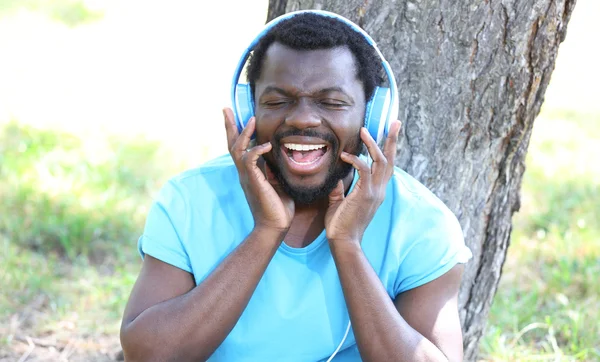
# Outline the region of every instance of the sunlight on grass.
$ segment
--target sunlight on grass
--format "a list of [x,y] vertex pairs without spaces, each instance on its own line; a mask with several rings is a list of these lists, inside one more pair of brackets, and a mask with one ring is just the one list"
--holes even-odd
[[600,285],[597,280],[600,270],[600,169],[590,166],[590,155],[600,155],[600,115],[560,112],[541,115],[534,128],[527,160],[528,167],[523,179],[521,211],[514,216],[514,230],[500,285],[492,307],[487,330],[482,342],[482,354],[488,360],[547,360],[576,360],[587,361],[600,359]]
[[[148,141],[141,137],[125,137],[97,134],[92,138],[84,139],[64,131],[37,128],[12,122],[0,127],[0,247],[0,283],[8,293],[0,293],[0,333],[3,345],[20,346],[15,340],[33,336],[50,336],[50,340],[43,342],[63,348],[75,342],[82,353],[94,354],[101,350],[118,349],[118,331],[123,307],[142,263],[136,249],[136,241],[142,230],[145,217],[155,192],[166,179],[185,167],[156,141]],[[103,341],[101,345],[93,344],[99,340]]]
[[2,0],[0,3],[0,16],[12,15],[22,9],[43,14],[55,20],[72,27],[91,22],[101,19],[103,15],[101,11],[89,9],[84,1],[70,0]]
[[159,182],[163,182],[175,164],[170,160],[166,166],[160,164],[158,159],[162,151],[158,143],[107,137],[102,143],[98,138],[95,145],[85,144],[83,140],[69,134],[10,123],[0,131],[0,181],[0,197],[3,201],[0,207],[0,211],[4,216],[0,221],[0,232],[4,233],[16,244],[45,252],[53,250],[73,258],[80,254],[94,257],[105,253],[119,245],[132,245],[147,212],[148,203],[139,201],[148,198]]

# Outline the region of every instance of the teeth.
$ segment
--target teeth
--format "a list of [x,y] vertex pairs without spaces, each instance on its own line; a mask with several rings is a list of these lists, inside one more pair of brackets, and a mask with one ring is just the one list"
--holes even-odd
[[326,147],[326,145],[324,144],[317,145],[301,144],[296,144],[288,143],[283,146],[290,150],[301,151],[306,151],[320,149]]

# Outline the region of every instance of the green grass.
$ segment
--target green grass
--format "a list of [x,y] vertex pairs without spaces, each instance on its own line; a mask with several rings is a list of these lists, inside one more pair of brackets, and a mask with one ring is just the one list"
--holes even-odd
[[[174,161],[162,162],[170,158],[158,143],[135,139],[122,139],[111,137],[83,140],[66,132],[38,129],[13,122],[0,128],[0,241],[3,251],[0,260],[3,265],[0,282],[9,293],[3,293],[0,302],[0,317],[5,318],[41,296],[46,296],[53,314],[73,309],[73,303],[100,298],[105,292],[112,309],[101,308],[115,317],[121,312],[126,289],[130,288],[133,275],[125,273],[121,279],[120,272],[126,265],[140,265],[135,249],[136,240],[142,230],[144,219],[154,191],[173,171]],[[114,286],[121,291],[116,294],[108,290]]]
[[98,349],[98,338],[117,344],[118,329],[125,302],[142,264],[136,249],[136,241],[142,230],[145,217],[154,193],[165,180],[183,167],[160,144],[139,138],[120,138],[99,134],[86,140],[59,130],[40,129],[12,122],[0,127],[0,261],[0,282],[3,292],[0,297],[0,351],[20,336],[50,336],[64,345],[74,339],[89,340],[87,348]]
[[72,259],[80,255],[100,259],[112,249],[131,243],[139,232],[146,213],[150,194],[164,178],[159,167],[165,164],[156,163],[162,151],[157,143],[140,140],[110,138],[85,142],[77,137],[64,132],[36,129],[30,126],[21,126],[16,123],[10,123],[0,130],[0,197],[3,201],[0,207],[0,229],[14,244],[43,252],[55,251]]
[[600,115],[559,112],[541,115],[535,126],[527,159],[527,168],[523,182],[521,211],[514,216],[512,240],[500,285],[494,301],[481,347],[482,356],[487,360],[534,360],[538,361],[571,360],[591,361],[600,359],[600,287],[597,280],[600,270],[600,169],[594,166],[600,153]]
[[[116,335],[124,304],[139,269],[139,261],[133,253],[130,258],[123,258],[120,264],[109,266],[107,262],[101,265],[93,264],[86,258],[79,258],[67,263],[55,253],[44,254],[21,247],[4,238],[0,242],[3,258],[3,267],[0,273],[3,289],[11,292],[0,294],[0,320],[6,320],[13,315],[17,316],[20,328],[37,335],[71,332],[67,330],[77,327],[77,334],[92,335],[105,333]],[[73,328],[62,328],[63,324],[73,324]],[[34,313],[22,312],[30,307]],[[10,333],[0,333],[8,337]]]

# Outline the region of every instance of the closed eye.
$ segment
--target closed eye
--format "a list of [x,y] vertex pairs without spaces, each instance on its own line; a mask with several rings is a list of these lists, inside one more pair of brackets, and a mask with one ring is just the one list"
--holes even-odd
[[347,103],[337,100],[327,99],[325,99],[320,101],[321,105],[327,108],[336,109],[341,109],[347,107],[348,105]]
[[273,101],[269,101],[263,102],[263,106],[269,108],[275,108],[284,106],[290,103],[290,101],[288,100],[277,100]]

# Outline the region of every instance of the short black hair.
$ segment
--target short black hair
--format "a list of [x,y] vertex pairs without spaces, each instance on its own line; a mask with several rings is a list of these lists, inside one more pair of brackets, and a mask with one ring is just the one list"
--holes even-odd
[[364,88],[366,101],[370,100],[376,86],[381,85],[383,80],[383,68],[381,60],[374,47],[369,44],[363,35],[338,19],[313,13],[302,13],[280,22],[273,27],[259,40],[250,56],[247,69],[247,77],[253,95],[255,91],[255,84],[261,75],[262,66],[267,49],[275,42],[296,50],[308,50],[329,49],[346,45],[354,56],[357,63],[357,77],[362,83]]

